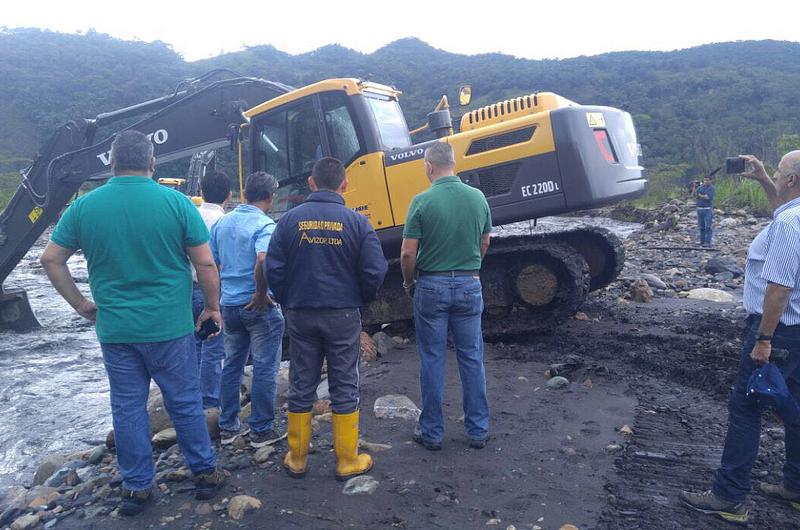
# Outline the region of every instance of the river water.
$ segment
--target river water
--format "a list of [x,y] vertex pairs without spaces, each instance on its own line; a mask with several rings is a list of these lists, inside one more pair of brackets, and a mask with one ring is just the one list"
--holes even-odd
[[[51,286],[38,262],[44,244],[41,240],[29,252],[6,281],[6,288],[23,288],[27,290],[32,306],[44,328],[27,334],[0,332],[0,490],[11,484],[28,484],[41,458],[49,453],[78,451],[102,443],[111,426],[108,384],[93,326],[78,316]],[[623,239],[641,226],[603,218],[541,218],[535,228],[531,222],[498,227],[498,233],[514,234],[544,232],[588,225],[607,227]],[[89,295],[86,264],[81,255],[71,257],[69,265],[80,289]]]

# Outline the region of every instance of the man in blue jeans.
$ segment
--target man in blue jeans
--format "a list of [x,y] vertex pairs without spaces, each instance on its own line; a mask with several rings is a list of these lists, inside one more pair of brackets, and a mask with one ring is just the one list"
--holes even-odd
[[695,191],[696,204],[700,244],[705,247],[711,246],[713,230],[713,204],[715,193],[715,188],[712,183],[710,176],[705,176],[702,184]]
[[489,206],[482,192],[465,184],[454,174],[455,164],[452,148],[444,142],[436,142],[425,151],[425,172],[432,183],[431,187],[414,198],[407,212],[401,251],[401,267],[406,291],[413,299],[417,346],[420,359],[420,376],[422,411],[413,439],[429,450],[441,450],[444,429],[443,406],[448,327],[452,332],[462,385],[465,426],[471,447],[478,449],[485,447],[488,439],[489,416],[483,356],[483,341],[481,323],[483,304],[479,273],[482,259],[488,249],[492,224]]
[[[208,244],[208,232],[200,215],[187,197],[152,180],[155,163],[152,144],[146,135],[132,130],[119,133],[112,145],[111,159],[114,176],[103,186],[74,201],[61,217],[40,260],[53,286],[80,315],[94,322],[108,376],[116,447],[123,487],[120,514],[136,515],[151,498],[154,473],[150,422],[146,408],[151,378],[158,384],[176,431],[179,446],[195,478],[197,499],[211,499],[224,482],[225,474],[216,467],[216,459],[204,418],[194,346],[194,329],[209,318],[222,325],[218,302],[220,284]],[[79,291],[65,263],[80,248],[88,264],[90,286],[95,302],[86,299]],[[205,295],[206,305],[194,326],[191,308],[192,279],[190,260]]]
[[[280,308],[271,299],[263,269],[270,240],[276,224],[267,214],[271,207],[278,184],[274,176],[259,171],[248,177],[244,191],[247,202],[224,216],[211,229],[211,249],[220,270],[222,315],[225,328],[225,358],[221,382],[221,412],[219,422],[222,445],[230,444],[240,435],[250,434],[250,446],[260,447],[274,443],[282,437],[274,428],[277,390],[277,375],[281,359],[284,319]],[[239,419],[240,409],[240,387],[249,353],[253,358],[250,428],[242,430]]]
[[[223,334],[218,334],[205,340],[196,339],[196,351],[198,364],[200,372],[200,384],[204,409],[219,408],[220,381],[222,372],[222,363],[225,356],[223,340]],[[215,171],[204,175],[200,180],[201,193],[203,201],[198,210],[208,230],[225,214],[224,203],[230,199],[231,195],[230,181],[224,173]],[[198,319],[205,305],[203,291],[198,282],[196,274],[193,268],[193,291],[192,298],[194,319]]]
[[[749,518],[745,502],[751,487],[750,473],[757,457],[761,428],[762,409],[755,399],[747,396],[748,381],[755,370],[768,362],[774,362],[786,381],[789,391],[796,401],[800,401],[800,151],[793,151],[783,157],[772,181],[765,172],[762,163],[752,156],[744,156],[753,169],[745,175],[760,182],[774,211],[773,221],[753,240],[748,253],[745,274],[744,307],[748,314],[748,327],[734,388],[730,399],[728,429],[720,467],[717,471],[712,489],[701,493],[681,492],[680,497],[683,503],[699,512],[715,515],[730,522],[746,524]],[[783,485],[761,483],[760,488],[764,494],[790,503],[800,510],[800,422],[787,418],[784,424],[786,457]]]

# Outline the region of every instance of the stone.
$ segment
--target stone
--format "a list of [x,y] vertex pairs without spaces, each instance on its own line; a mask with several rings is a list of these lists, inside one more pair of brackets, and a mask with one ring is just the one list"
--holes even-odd
[[107,449],[112,450],[115,448],[115,436],[114,431],[112,428],[107,435],[105,443]]
[[212,506],[208,503],[199,503],[195,508],[194,513],[201,516],[213,514],[213,510]]
[[274,447],[270,445],[268,445],[258,449],[253,456],[253,461],[260,464],[267,462],[276,451]]
[[364,494],[371,495],[377,490],[379,483],[375,478],[369,475],[362,475],[349,479],[346,483],[342,491],[343,494],[348,495],[353,495]]
[[380,452],[392,449],[392,444],[386,444],[374,443],[368,442],[362,439],[359,439],[358,446],[360,448],[373,453]]
[[734,302],[734,297],[729,293],[717,289],[707,288],[699,288],[688,291],[688,299],[701,300],[722,303],[730,303]]
[[376,348],[378,356],[383,356],[388,354],[393,348],[395,344],[391,337],[383,331],[381,331],[374,334],[372,338]]
[[726,271],[724,272],[718,273],[714,275],[714,279],[719,282],[725,282],[730,281],[734,279],[734,277],[733,273]]
[[667,289],[666,283],[656,276],[652,274],[644,273],[640,275],[641,279],[645,280],[650,287],[658,289]]
[[562,376],[555,376],[548,380],[546,384],[547,388],[552,390],[559,389],[567,387],[570,383],[568,379]]
[[106,446],[101,445],[93,449],[88,458],[88,464],[96,465],[100,463],[107,452]]
[[312,407],[312,416],[319,416],[327,413],[332,412],[331,405],[331,401],[328,399],[320,399],[315,402]]
[[623,425],[619,430],[619,433],[624,435],[629,436],[633,434],[633,430],[631,429],[629,425],[625,424],[627,425]]
[[76,472],[76,470],[86,466],[85,462],[78,460],[68,461],[63,465],[45,481],[44,485],[54,487],[60,487],[64,485],[69,486],[73,486],[77,484],[81,481],[80,478]]
[[153,436],[152,441],[153,446],[159,448],[167,448],[173,446],[177,441],[177,436],[176,432],[174,428],[169,428],[159,432]]
[[419,416],[421,412],[410,398],[404,395],[386,395],[378,398],[374,404],[374,414],[376,418],[383,419],[391,419],[418,420]]
[[328,381],[327,377],[321,381],[317,388],[317,397],[319,400],[326,399],[330,399],[330,394]]
[[24,515],[14,520],[14,521],[11,525],[11,530],[27,530],[35,528],[39,524],[40,520],[40,514],[27,514],[29,515]]
[[623,448],[621,445],[614,443],[607,445],[604,449],[605,452],[609,454],[615,454],[623,450]]
[[362,331],[360,337],[360,357],[362,361],[368,363],[377,360],[378,353],[375,342],[373,340],[367,333]]
[[245,495],[238,495],[232,498],[231,498],[227,506],[227,513],[230,518],[237,521],[242,519],[246,512],[260,509],[262,505],[261,501],[253,497]]
[[155,434],[174,426],[164,404],[163,397],[160,390],[157,386],[153,386],[150,390],[147,405],[147,410],[150,420],[152,433]]
[[205,417],[206,421],[207,429],[212,440],[216,440],[219,439],[220,433],[219,424],[220,408],[210,408],[204,410]]
[[240,411],[239,418],[241,423],[243,423],[247,422],[247,421],[251,415],[251,403],[248,403],[242,407]]
[[60,496],[59,490],[54,487],[40,485],[29,490],[26,499],[29,508],[35,509],[39,506],[45,506]]
[[69,454],[61,453],[53,453],[46,456],[39,465],[33,477],[33,485],[35,486],[43,484],[51,476],[62,466],[71,459]]
[[729,258],[715,256],[708,260],[704,268],[707,273],[712,274],[716,274],[724,272],[730,272],[736,277],[741,276],[744,272],[735,261]]
[[26,498],[28,490],[21,486],[10,486],[5,492],[0,503],[0,527],[4,527],[22,512],[27,506]]
[[248,401],[252,391],[253,369],[253,365],[246,365],[244,369],[244,373],[241,386],[242,388],[242,392],[248,399]]
[[565,524],[560,527],[559,530],[579,530],[577,527],[571,524]]
[[718,226],[722,228],[731,228],[739,225],[739,221],[733,218],[724,218],[719,222]]
[[589,317],[583,312],[578,312],[572,317],[574,320],[583,321],[588,321]]
[[630,287],[630,294],[633,301],[641,303],[647,303],[652,302],[653,294],[647,282],[641,278],[637,278]]

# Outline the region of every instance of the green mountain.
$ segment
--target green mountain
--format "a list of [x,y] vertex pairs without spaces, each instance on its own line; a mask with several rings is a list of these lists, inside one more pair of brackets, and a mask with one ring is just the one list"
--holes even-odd
[[299,86],[329,77],[354,76],[393,85],[405,93],[401,102],[411,127],[419,125],[443,93],[453,98],[459,84],[472,83],[475,100],[471,108],[512,96],[550,90],[580,103],[607,105],[624,109],[633,114],[648,167],[680,164],[687,175],[717,167],[727,155],[749,152],[776,163],[779,138],[800,132],[800,42],[758,41],[713,44],[671,52],[622,52],[560,60],[528,60],[500,54],[464,55],[438,50],[415,38],[401,39],[367,55],[334,44],[300,55],[289,55],[270,46],[259,46],[197,62],[186,62],[166,44],[123,41],[93,31],[80,36],[30,29],[0,31],[0,162],[0,171],[8,171],[4,160],[33,157],[37,149],[58,126],[74,117],[88,117],[169,93],[178,81],[217,68],[229,68],[243,75],[261,77]]

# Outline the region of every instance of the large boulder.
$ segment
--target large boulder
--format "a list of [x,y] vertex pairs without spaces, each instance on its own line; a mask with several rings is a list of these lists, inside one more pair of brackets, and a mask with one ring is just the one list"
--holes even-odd
[[731,303],[735,301],[731,294],[717,289],[707,288],[699,288],[689,291],[687,298],[697,300],[701,300],[722,303]]

